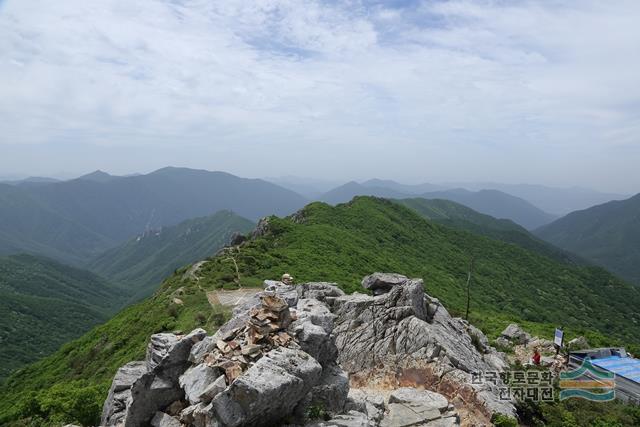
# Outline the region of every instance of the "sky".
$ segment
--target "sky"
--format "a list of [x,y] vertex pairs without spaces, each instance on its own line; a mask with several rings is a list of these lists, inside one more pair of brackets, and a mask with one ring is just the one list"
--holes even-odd
[[301,176],[335,181],[378,177],[406,182],[482,181],[589,187],[605,191],[637,193],[640,189],[640,2],[636,0],[447,1],[173,0],[0,0],[0,176],[72,176],[98,169],[117,174],[151,171],[169,165],[226,171],[246,177]]

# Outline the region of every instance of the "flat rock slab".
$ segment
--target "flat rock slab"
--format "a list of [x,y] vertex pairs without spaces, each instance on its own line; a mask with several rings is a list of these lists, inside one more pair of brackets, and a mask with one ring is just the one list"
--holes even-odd
[[456,417],[446,417],[429,422],[425,425],[428,427],[456,427],[460,425]]
[[404,387],[393,391],[389,398],[389,403],[408,403],[420,405],[426,408],[430,408],[438,410],[440,412],[446,411],[449,405],[447,398],[440,394],[432,391],[415,389],[415,388]]
[[258,293],[264,291],[260,288],[241,288],[243,289],[231,290],[220,290],[207,292],[207,297],[209,302],[212,306],[219,305],[234,307],[241,304],[246,300],[250,299]]
[[408,427],[422,424],[439,419],[441,415],[440,411],[429,406],[411,403],[392,403],[388,405],[389,412],[383,419],[379,427]]

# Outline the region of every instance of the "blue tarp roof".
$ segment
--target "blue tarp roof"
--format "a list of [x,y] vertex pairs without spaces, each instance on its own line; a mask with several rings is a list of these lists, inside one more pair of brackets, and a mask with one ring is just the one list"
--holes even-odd
[[599,359],[592,359],[591,363],[595,366],[602,368],[640,384],[640,360],[628,357],[611,356]]

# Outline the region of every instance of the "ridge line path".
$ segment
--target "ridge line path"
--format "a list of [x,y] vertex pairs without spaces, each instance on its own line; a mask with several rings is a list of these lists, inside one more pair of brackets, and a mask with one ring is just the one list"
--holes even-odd
[[235,290],[220,290],[206,291],[200,284],[200,278],[197,274],[199,270],[209,260],[203,260],[195,263],[184,273],[183,280],[188,279],[194,279],[197,285],[199,290],[205,294],[210,305],[215,308],[217,306],[225,306],[234,307],[236,306],[245,300],[252,297],[257,293],[262,291],[262,288],[242,288]]

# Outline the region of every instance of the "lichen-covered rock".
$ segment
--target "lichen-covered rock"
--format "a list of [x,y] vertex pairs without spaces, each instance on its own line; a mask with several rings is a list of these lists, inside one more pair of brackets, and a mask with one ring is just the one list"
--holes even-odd
[[316,360],[303,351],[280,347],[269,352],[225,390],[214,398],[212,403],[216,418],[225,426],[231,427],[244,426],[268,426],[275,425],[287,415],[292,413],[297,404],[311,389],[318,381],[322,372],[322,367]]

